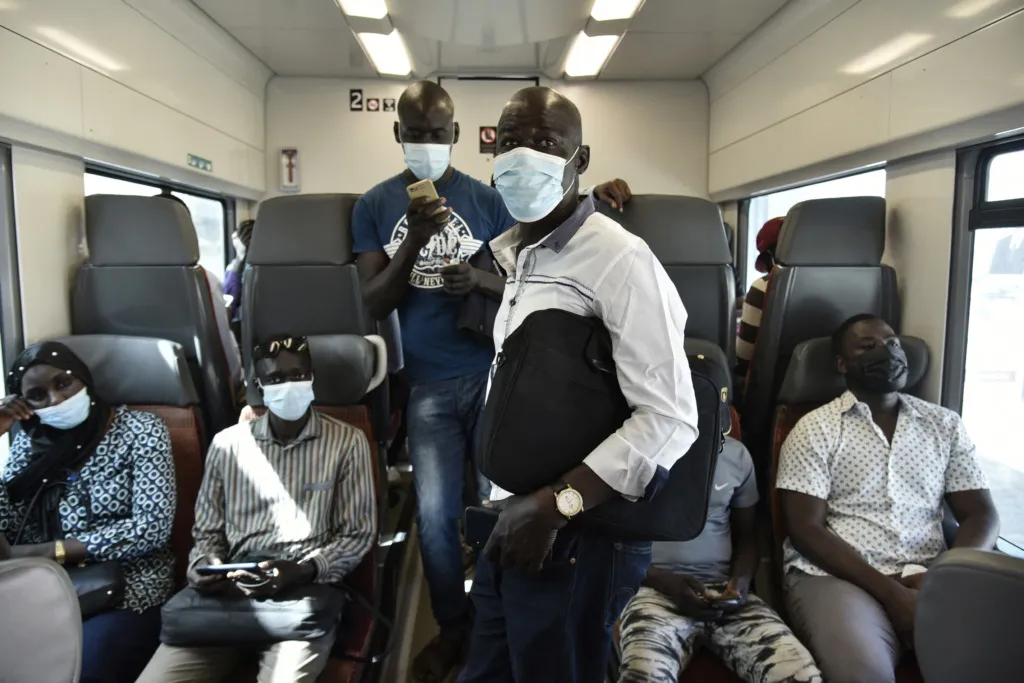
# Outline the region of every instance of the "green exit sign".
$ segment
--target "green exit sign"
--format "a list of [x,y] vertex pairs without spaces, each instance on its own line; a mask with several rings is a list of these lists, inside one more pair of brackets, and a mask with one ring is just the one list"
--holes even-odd
[[187,162],[189,166],[199,170],[212,173],[213,171],[213,165],[212,161],[197,156],[192,154],[187,154]]

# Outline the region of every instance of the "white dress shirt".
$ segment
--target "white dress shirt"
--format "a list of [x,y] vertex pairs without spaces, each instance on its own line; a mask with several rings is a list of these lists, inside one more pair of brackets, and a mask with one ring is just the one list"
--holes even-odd
[[[620,389],[634,412],[628,420],[585,458],[584,463],[612,488],[629,500],[641,499],[660,468],[667,470],[690,449],[697,437],[697,411],[688,362],[682,346],[687,315],[676,288],[645,242],[595,210],[592,198],[583,198],[573,216],[538,243],[524,248],[515,256],[521,239],[518,225],[489,243],[496,260],[508,276],[501,305],[496,316],[494,335],[497,355],[501,353],[504,341],[533,311],[560,309],[584,316],[599,317],[609,331]],[[490,496],[496,500],[510,496],[496,485]]]
[[[907,564],[927,565],[947,548],[941,526],[945,493],[987,488],[987,484],[960,416],[945,408],[905,394],[899,394],[900,412],[891,445],[871,416],[870,408],[848,391],[840,397],[804,416],[789,434],[781,450],[776,487],[824,499],[827,504],[826,527],[850,545],[876,570],[887,575],[900,574]],[[784,548],[787,570],[792,567],[813,575],[827,575],[825,571],[798,553],[787,538]]]

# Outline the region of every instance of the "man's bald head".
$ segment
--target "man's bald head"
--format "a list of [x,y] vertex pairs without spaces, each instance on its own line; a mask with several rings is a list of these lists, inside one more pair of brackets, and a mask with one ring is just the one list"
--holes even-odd
[[529,117],[539,120],[548,120],[554,122],[567,136],[567,141],[577,147],[582,144],[582,119],[578,109],[574,103],[558,91],[545,86],[533,86],[521,90],[514,94],[502,112],[502,120],[509,116]]
[[449,94],[437,83],[430,81],[419,81],[409,86],[399,98],[397,109],[399,120],[394,126],[395,139],[399,142],[453,144],[458,141],[458,124],[454,122],[454,104]]

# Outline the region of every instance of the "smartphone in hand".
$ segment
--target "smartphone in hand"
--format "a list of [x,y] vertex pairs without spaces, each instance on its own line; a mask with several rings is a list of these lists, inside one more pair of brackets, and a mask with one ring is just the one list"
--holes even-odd
[[224,576],[233,571],[245,571],[260,574],[265,573],[259,568],[259,563],[251,562],[240,563],[196,566],[195,571],[198,576],[209,576],[220,575]]

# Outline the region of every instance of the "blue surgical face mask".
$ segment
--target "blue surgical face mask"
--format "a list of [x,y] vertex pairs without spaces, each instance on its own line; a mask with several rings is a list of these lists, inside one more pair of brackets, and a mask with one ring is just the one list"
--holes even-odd
[[92,404],[91,398],[85,386],[79,392],[57,405],[45,408],[35,409],[34,412],[42,424],[61,430],[67,430],[72,429],[80,425],[88,418]]
[[288,421],[295,421],[301,418],[308,410],[314,399],[313,380],[307,380],[268,385],[261,385],[263,392],[263,402],[269,410],[283,420]]
[[520,147],[494,157],[493,166],[494,183],[512,217],[521,222],[534,222],[550,214],[575,184],[564,190],[562,186],[565,166],[573,160],[578,152],[579,147],[568,160],[525,147]]
[[407,168],[420,180],[429,179],[434,182],[441,178],[450,165],[451,157],[451,145],[430,143],[411,143],[403,142],[404,158]]

